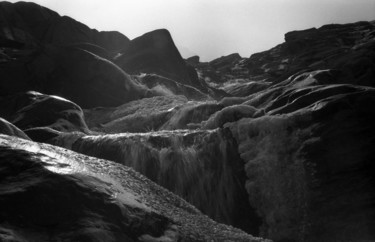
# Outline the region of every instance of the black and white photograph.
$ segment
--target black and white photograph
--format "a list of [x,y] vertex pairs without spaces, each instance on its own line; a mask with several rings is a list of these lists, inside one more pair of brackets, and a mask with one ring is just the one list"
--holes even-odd
[[375,0],[41,0],[19,1],[0,1],[0,242],[309,242],[375,242]]

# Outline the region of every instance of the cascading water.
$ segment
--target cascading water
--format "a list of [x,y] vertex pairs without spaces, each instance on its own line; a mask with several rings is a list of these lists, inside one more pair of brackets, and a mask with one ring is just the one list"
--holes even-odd
[[163,131],[144,133],[126,133],[109,135],[89,136],[76,137],[75,139],[65,137],[66,142],[60,141],[60,145],[81,153],[118,162],[133,168],[165,188],[182,197],[215,220],[236,226],[253,234],[257,234],[260,224],[260,220],[249,204],[244,186],[245,182],[245,175],[242,161],[237,152],[237,145],[229,130],[216,129],[214,130],[195,131],[189,130]]

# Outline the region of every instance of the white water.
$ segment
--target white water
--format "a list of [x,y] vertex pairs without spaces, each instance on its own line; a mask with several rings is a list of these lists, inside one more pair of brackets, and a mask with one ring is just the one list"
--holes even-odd
[[[74,143],[64,144],[81,153],[118,162],[133,168],[157,183],[183,198],[211,217],[218,221],[232,224],[236,224],[238,217],[245,216],[246,212],[243,208],[247,202],[246,193],[243,187],[244,183],[243,163],[237,154],[236,146],[232,143],[233,139],[221,130],[217,129],[209,131],[196,131],[186,130],[164,131],[145,133],[127,133],[108,135],[78,137],[70,139],[65,136],[65,140],[70,140]],[[59,145],[64,145],[62,141]]]

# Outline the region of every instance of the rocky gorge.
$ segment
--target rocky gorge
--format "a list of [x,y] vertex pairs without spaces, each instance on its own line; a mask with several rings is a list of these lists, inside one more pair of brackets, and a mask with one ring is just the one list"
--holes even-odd
[[73,19],[33,3],[0,3],[0,241],[292,241],[375,241],[375,108],[375,21],[325,25],[321,27],[286,33],[284,42],[266,51],[244,58],[236,53],[207,62],[200,62],[199,56],[183,59],[168,30],[162,29],[150,32],[131,40],[117,31],[99,32]]

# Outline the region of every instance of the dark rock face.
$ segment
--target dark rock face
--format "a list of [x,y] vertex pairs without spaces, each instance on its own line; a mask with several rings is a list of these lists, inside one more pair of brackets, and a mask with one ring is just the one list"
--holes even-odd
[[264,235],[277,241],[337,241],[344,240],[351,241],[372,240],[375,235],[372,229],[375,225],[375,208],[373,204],[375,167],[373,163],[375,152],[370,148],[374,146],[375,130],[373,124],[375,115],[370,106],[375,104],[375,90],[371,88],[363,89],[359,88],[348,94],[333,94],[327,98],[315,97],[316,102],[312,101],[310,105],[288,110],[288,114],[276,115],[269,115],[255,119],[244,119],[228,126],[237,138],[242,159],[246,162],[245,168],[248,178],[246,185],[249,195],[250,203],[255,207],[265,220]]
[[[58,95],[73,101],[85,108],[91,108],[100,106],[109,107],[118,106],[127,102],[147,97],[163,95],[184,95],[190,99],[207,99],[211,96],[218,97],[226,94],[207,86],[205,82],[200,81],[194,68],[186,64],[175,46],[168,30],[155,30],[131,41],[118,32],[98,32],[66,16],[61,17],[57,13],[33,3],[18,2],[14,4],[3,1],[0,5],[1,18],[0,25],[0,74],[3,79],[0,85],[0,95],[6,95],[33,90],[48,94]],[[132,77],[126,73],[122,69],[132,74],[138,73],[159,74],[159,78],[152,78]]]
[[8,2],[3,2],[0,4],[1,20],[1,35],[7,39],[14,40],[27,45],[52,44],[62,45],[78,43],[91,43],[102,47],[111,52],[118,52],[127,46],[129,42],[128,38],[120,33],[115,31],[105,32],[100,32],[94,29],[91,29],[85,25],[69,17],[65,16],[61,17],[57,13],[53,11],[33,3],[23,2],[19,2],[12,4]]
[[199,65],[200,57],[198,56],[193,56],[186,59],[186,61],[187,63],[193,66],[197,65],[198,63]]
[[167,77],[177,81],[177,82],[195,87],[201,90],[207,89],[204,83],[199,82],[194,69],[188,67],[185,63],[174,43],[170,34],[166,29],[160,29],[145,34],[135,39],[131,40],[129,45],[121,55],[116,58],[115,63],[129,73],[152,73]]
[[1,193],[0,205],[4,208],[0,212],[1,224],[0,222],[1,240],[10,241],[36,241],[58,240],[81,241],[149,241],[164,240],[175,241],[208,240],[265,241],[250,236],[237,229],[219,224],[204,216],[195,208],[177,196],[156,185],[146,178],[129,168],[107,161],[81,155],[73,152],[47,145],[43,145],[9,136],[0,135]]
[[100,106],[118,106],[128,101],[140,98],[145,97],[147,93],[147,88],[135,83],[130,76],[123,72],[121,69],[111,62],[87,51],[73,46],[69,47],[58,47],[50,45],[43,49],[30,51],[23,51],[22,56],[15,60],[9,61],[0,67],[0,72],[4,78],[0,86],[0,90],[3,95],[32,89],[45,93],[62,96],[69,99],[86,108]]
[[341,25],[327,25],[317,29],[312,29],[290,32],[285,35],[285,43],[277,46],[268,51],[255,54],[245,61],[245,65],[249,71],[249,75],[260,76],[274,83],[279,82],[300,71],[311,69],[334,69],[339,71],[339,79],[340,83],[347,83],[371,86],[375,85],[374,81],[375,79],[374,72],[375,64],[373,60],[375,43],[374,38],[375,27],[372,23],[366,22]]
[[0,108],[0,115],[10,121],[15,125],[23,130],[36,127],[49,127],[59,131],[64,131],[68,132],[75,131],[88,132],[87,126],[84,120],[82,109],[74,103],[60,97],[46,95],[36,92],[21,93],[17,95],[9,96],[0,98],[2,105]]
[[223,56],[219,58],[213,60],[208,63],[215,69],[221,70],[225,69],[232,68],[234,64],[238,61],[242,59],[242,58],[238,53],[234,53],[227,56]]
[[50,10],[33,3],[20,2],[13,4],[3,1],[0,5],[1,18],[0,27],[1,45],[1,61],[0,72],[2,79],[0,86],[0,95],[6,95],[33,90],[64,97],[77,103],[83,107],[110,106],[117,106],[134,99],[138,99],[153,94],[134,82],[132,78],[111,62],[113,56],[127,46],[129,41],[126,37],[117,32],[98,32],[66,16],[62,17]]

